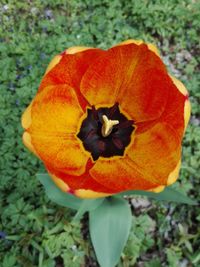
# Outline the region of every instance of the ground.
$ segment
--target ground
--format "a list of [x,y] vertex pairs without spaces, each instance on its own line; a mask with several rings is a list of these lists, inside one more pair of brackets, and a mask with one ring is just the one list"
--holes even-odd
[[[196,0],[112,0],[51,0],[47,1],[37,0],[33,1],[1,0],[0,5],[0,74],[0,205],[0,267],[69,267],[85,267],[98,266],[95,257],[88,234],[87,223],[87,216],[80,222],[72,222],[74,212],[60,207],[52,203],[45,195],[43,187],[36,178],[36,173],[43,171],[43,165],[22,145],[21,136],[23,131],[20,122],[20,116],[35,94],[45,69],[52,57],[66,48],[75,45],[81,45],[107,48],[128,38],[140,39],[157,44],[161,52],[162,57],[168,67],[169,71],[184,82],[188,89],[192,105],[192,116],[183,143],[183,161],[179,181],[173,186],[178,190],[188,195],[192,198],[200,199],[200,89],[199,62],[200,2]],[[157,267],[161,266],[178,267],[200,266],[200,208],[198,207],[163,202],[159,203],[143,199],[133,200],[133,225],[129,240],[123,253],[118,267]]]

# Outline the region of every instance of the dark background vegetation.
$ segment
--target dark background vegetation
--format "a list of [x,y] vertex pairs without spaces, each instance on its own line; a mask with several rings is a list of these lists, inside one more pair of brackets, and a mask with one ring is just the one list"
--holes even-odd
[[[88,236],[86,218],[80,222],[72,222],[74,212],[60,207],[48,200],[41,185],[35,177],[36,173],[43,168],[41,163],[24,147],[21,140],[22,130],[20,122],[21,114],[34,96],[46,67],[53,56],[70,46],[81,45],[99,47],[105,49],[117,43],[130,38],[140,39],[157,44],[161,52],[161,56],[168,67],[169,71],[185,83],[189,91],[192,104],[192,117],[183,142],[183,162],[179,181],[173,186],[178,190],[198,199],[200,190],[200,83],[199,69],[200,2],[196,0],[93,0],[48,0],[23,1],[15,0],[0,0],[0,138],[0,211],[1,215],[0,226],[0,267],[69,267],[84,267],[98,266]],[[140,266],[149,267],[169,266],[174,267],[200,266],[200,207],[174,204],[152,202],[141,198],[131,200],[134,209],[133,228],[129,240],[123,253],[118,267]]]

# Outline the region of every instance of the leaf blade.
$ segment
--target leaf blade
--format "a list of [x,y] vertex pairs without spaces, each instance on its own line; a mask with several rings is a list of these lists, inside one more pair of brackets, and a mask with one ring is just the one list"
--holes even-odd
[[162,201],[169,201],[191,205],[197,205],[197,203],[196,201],[191,199],[187,196],[177,191],[171,187],[167,186],[161,193],[156,193],[145,191],[140,190],[126,191],[119,194],[120,195],[124,196],[125,195],[129,196],[134,195],[139,195],[146,196],[155,200]]
[[131,210],[127,202],[121,198],[111,197],[105,199],[101,205],[96,209],[89,212],[89,224],[90,234],[91,238],[98,261],[102,267],[114,267],[118,263],[120,256],[127,241],[131,226],[132,221],[132,217]]
[[48,174],[36,174],[37,177],[44,187],[47,195],[50,199],[52,201],[59,205],[73,209],[78,210],[83,200],[62,191],[57,187]]
[[84,214],[85,213],[92,210],[96,209],[97,207],[101,205],[104,200],[104,198],[98,198],[96,199],[87,199],[83,200],[83,201],[80,206],[73,220],[80,220]]

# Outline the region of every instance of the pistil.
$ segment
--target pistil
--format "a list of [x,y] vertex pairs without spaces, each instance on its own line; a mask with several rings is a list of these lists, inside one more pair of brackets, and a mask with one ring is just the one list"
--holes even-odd
[[113,127],[118,124],[119,124],[119,121],[117,120],[113,120],[107,119],[109,118],[105,115],[103,115],[102,118],[103,119],[103,123],[101,131],[102,136],[105,137],[109,136],[112,131]]

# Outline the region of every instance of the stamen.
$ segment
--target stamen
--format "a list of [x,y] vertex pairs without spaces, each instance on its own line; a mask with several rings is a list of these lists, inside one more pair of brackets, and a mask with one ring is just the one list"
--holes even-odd
[[109,120],[106,115],[103,115],[102,117],[103,121],[103,125],[101,131],[103,137],[107,137],[112,131],[113,127],[114,126],[120,123],[119,122],[118,120]]

